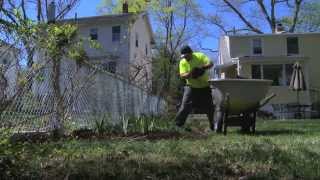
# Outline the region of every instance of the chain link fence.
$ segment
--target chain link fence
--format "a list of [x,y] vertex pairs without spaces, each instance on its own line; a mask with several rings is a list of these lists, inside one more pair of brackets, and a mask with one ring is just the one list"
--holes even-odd
[[[97,67],[87,65],[79,66],[70,61],[64,61],[61,66],[61,73],[59,77],[60,89],[60,99],[55,99],[53,92],[53,88],[51,74],[52,72],[50,63],[45,64],[26,86],[15,95],[11,97],[9,104],[5,109],[0,112],[0,127],[14,128],[17,131],[49,131],[54,125],[54,117],[56,113],[53,104],[58,102],[59,107],[62,111],[61,120],[64,127],[73,129],[82,128],[91,128],[98,119],[107,117],[114,124],[121,122],[121,118],[127,117],[152,116],[159,116],[166,112],[166,103],[164,99],[147,93],[146,91],[122,78],[114,74],[105,71]],[[6,92],[15,91],[12,89],[7,89]]]

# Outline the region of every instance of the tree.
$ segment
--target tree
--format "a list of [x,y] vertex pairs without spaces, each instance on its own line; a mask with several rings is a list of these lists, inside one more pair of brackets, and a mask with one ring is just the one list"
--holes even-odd
[[[26,28],[31,28],[27,26],[30,25],[30,20],[38,24],[48,21],[47,20],[49,4],[50,0],[38,0],[34,1],[24,0],[0,0],[0,29],[2,30],[0,33],[0,37],[8,37],[8,39],[11,43],[15,42],[20,47],[18,47],[26,56],[28,68],[31,68],[33,64],[33,57],[35,52],[35,48],[33,43],[29,43],[33,41],[30,36],[21,35],[17,29],[22,26]],[[68,12],[78,4],[80,0],[56,0],[57,6],[57,11],[55,19],[59,20],[63,18]],[[34,17],[34,9],[36,9],[36,17]],[[20,43],[17,42],[18,39]],[[19,16],[16,14],[19,13]]]
[[[26,3],[31,3],[28,5],[35,5],[30,1],[26,1],[22,0],[18,2],[12,0],[8,0],[1,6],[0,13],[0,28],[4,30],[0,36],[4,40],[11,44],[18,49],[21,50],[20,63],[27,60],[27,66],[23,77],[22,75],[18,81],[18,89],[16,93],[8,98],[1,95],[0,104],[0,114],[13,103],[20,96],[24,95],[26,91],[31,91],[31,86],[33,79],[46,64],[47,63],[51,64],[51,76],[52,90],[53,95],[52,116],[53,131],[54,135],[61,135],[63,132],[63,126],[62,122],[64,114],[64,108],[63,95],[61,92],[59,77],[60,77],[60,65],[63,59],[67,58],[76,60],[80,63],[86,56],[85,52],[82,45],[82,40],[78,38],[75,38],[77,34],[77,27],[70,25],[48,24],[49,19],[43,17],[47,14],[48,6],[47,1],[37,1],[37,20],[33,19],[31,14],[32,10],[27,11],[26,7],[27,7]],[[52,20],[60,19],[73,7],[78,0],[59,0],[58,3],[59,6],[57,15]],[[40,63],[36,63],[33,61],[35,52],[39,53],[43,53],[43,57],[44,62]],[[6,78],[0,71],[1,82],[0,89],[4,91],[7,87]],[[22,57],[27,54],[27,59]],[[43,6],[45,7],[43,11]]]
[[78,31],[76,26],[68,24],[64,25],[48,24],[50,25],[44,24],[37,26],[36,32],[40,35],[37,42],[38,47],[40,47],[41,53],[47,56],[43,59],[48,59],[48,62],[52,64],[50,81],[52,85],[53,97],[52,117],[51,122],[52,127],[54,136],[60,136],[64,134],[64,130],[62,120],[64,119],[65,109],[64,95],[61,91],[60,83],[61,69],[61,64],[64,59],[71,59],[75,60],[79,63],[83,62],[87,60],[87,56],[83,46],[81,38],[77,38]]
[[[209,15],[211,16],[206,16],[205,19],[215,25],[219,27],[224,33],[233,32],[243,31],[256,33],[260,34],[268,32],[275,33],[276,29],[276,25],[288,17],[283,12],[292,12],[291,21],[287,24],[289,32],[294,32],[299,21],[301,7],[306,0],[209,0],[210,4],[216,8],[223,11],[219,13]],[[231,13],[231,18],[237,18],[242,23],[236,28],[234,22],[231,26],[226,22],[222,19],[229,19],[225,16]]]
[[[134,13],[138,13],[144,11],[148,11],[151,17],[153,24],[156,26],[157,32],[155,33],[157,42],[156,47],[158,57],[153,62],[153,66],[158,66],[153,68],[153,80],[154,78],[153,89],[157,89],[157,94],[167,98],[174,85],[172,83],[176,82],[177,72],[177,68],[178,50],[182,44],[184,44],[196,35],[197,35],[197,30],[195,24],[190,20],[195,20],[198,13],[198,5],[195,0],[151,0],[147,1],[145,0],[134,0],[130,1],[120,0],[117,1],[113,0],[104,0],[100,8],[100,12],[105,13],[120,13],[123,2],[128,2],[129,8],[129,12]],[[102,8],[107,7],[109,8]]]
[[107,0],[102,0],[98,8],[100,13],[103,14],[114,14],[121,13],[122,11],[122,7],[123,3],[128,3],[129,11],[129,12],[134,13],[138,13],[147,10],[149,6],[152,2],[152,4],[156,1],[148,0]]
[[[298,32],[319,32],[320,30],[320,2],[313,0],[315,1],[308,2],[304,4],[301,8],[300,18],[299,19],[297,23],[297,28],[296,28]],[[292,20],[289,18],[286,20],[290,22]]]

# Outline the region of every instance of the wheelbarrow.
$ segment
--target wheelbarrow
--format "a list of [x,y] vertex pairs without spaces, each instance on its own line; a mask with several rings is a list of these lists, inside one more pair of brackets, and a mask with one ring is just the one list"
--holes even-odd
[[241,126],[243,131],[255,133],[256,116],[256,112],[263,106],[269,102],[276,94],[266,95],[272,83],[272,80],[252,79],[212,79],[209,80],[212,89],[213,103],[215,106],[215,111],[214,115],[215,123],[215,129],[219,132],[223,131],[226,136],[227,132],[227,128],[230,126]]

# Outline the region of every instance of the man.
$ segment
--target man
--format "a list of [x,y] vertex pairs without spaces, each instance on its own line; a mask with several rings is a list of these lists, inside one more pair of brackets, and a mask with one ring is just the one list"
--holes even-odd
[[209,80],[209,74],[208,69],[212,68],[213,64],[205,54],[198,52],[193,52],[191,48],[187,45],[182,47],[181,52],[181,58],[179,65],[179,69],[180,77],[186,80],[186,85],[184,88],[184,92],[182,101],[180,107],[176,116],[176,125],[181,128],[184,124],[193,107],[196,107],[202,110],[207,114],[209,121],[211,130],[214,130],[213,119],[214,108],[213,105],[211,91],[208,80]]

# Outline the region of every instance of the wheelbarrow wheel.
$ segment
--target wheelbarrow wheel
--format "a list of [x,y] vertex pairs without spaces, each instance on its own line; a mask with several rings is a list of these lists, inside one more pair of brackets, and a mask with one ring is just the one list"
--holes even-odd
[[244,133],[255,133],[255,127],[256,117],[256,113],[254,112],[250,113],[247,113],[243,115],[243,119],[241,127],[241,131]]
[[250,114],[245,113],[244,115],[243,113],[243,116],[241,126],[241,132],[244,133],[250,133],[251,123],[251,119]]

